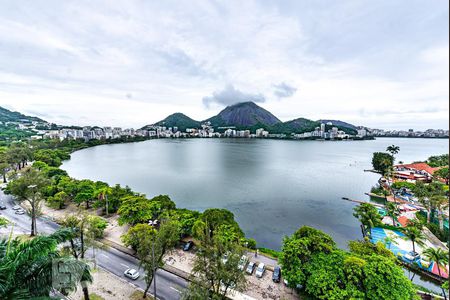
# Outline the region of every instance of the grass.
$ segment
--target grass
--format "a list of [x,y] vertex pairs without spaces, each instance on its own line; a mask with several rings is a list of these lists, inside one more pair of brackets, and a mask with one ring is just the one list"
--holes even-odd
[[280,257],[281,252],[271,249],[261,247],[263,248],[258,248],[259,253],[261,253],[272,258],[277,259]]
[[93,293],[89,294],[89,296],[90,300],[105,300],[104,298],[94,293]]
[[[143,292],[136,290],[138,291],[136,291],[130,296],[129,300],[139,300],[143,299]],[[155,299],[151,296],[147,294],[147,297],[144,299],[153,300]]]

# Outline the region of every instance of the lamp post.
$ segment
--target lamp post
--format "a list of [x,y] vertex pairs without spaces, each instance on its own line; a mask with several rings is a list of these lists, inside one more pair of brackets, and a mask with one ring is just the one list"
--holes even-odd
[[[153,275],[153,294],[155,299],[157,299],[156,288],[156,274],[155,255],[155,236],[154,234],[152,241],[152,257]],[[156,218],[155,220],[149,220],[148,224],[154,227],[156,226],[158,222]]]

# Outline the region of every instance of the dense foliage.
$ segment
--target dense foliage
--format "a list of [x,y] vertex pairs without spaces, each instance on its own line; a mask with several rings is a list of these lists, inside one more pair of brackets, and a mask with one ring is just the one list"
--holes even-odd
[[373,169],[383,175],[387,174],[393,166],[394,161],[394,157],[390,154],[385,152],[376,152],[374,153],[373,154],[372,163]]
[[288,282],[289,286],[303,289],[309,295],[318,299],[415,299],[415,290],[413,285],[405,276],[401,268],[395,262],[395,256],[381,244],[374,245],[367,241],[353,241],[349,243],[349,252],[337,249],[331,237],[320,231],[309,227],[302,227],[291,236],[284,238],[280,262],[283,268],[283,276]]
[[432,167],[437,167],[448,166],[449,164],[449,154],[444,154],[442,155],[431,156],[427,159],[427,163]]

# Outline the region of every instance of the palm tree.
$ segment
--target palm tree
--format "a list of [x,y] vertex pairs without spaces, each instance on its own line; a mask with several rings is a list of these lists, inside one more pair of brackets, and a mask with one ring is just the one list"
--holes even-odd
[[449,203],[448,204],[448,199],[446,196],[437,194],[431,197],[430,202],[432,203],[433,207],[435,207],[437,211],[437,213],[439,225],[440,230],[444,230],[443,225],[443,215],[442,211],[446,208],[448,207]]
[[430,198],[430,189],[421,181],[416,181],[416,182],[415,186],[413,190],[414,194],[418,199],[420,203],[424,206],[427,211],[427,224],[430,223],[431,219],[432,204],[429,198]]
[[361,223],[364,227],[368,229],[369,233],[370,236],[372,228],[380,224],[381,218],[378,212],[378,211],[372,204],[368,203],[363,203],[354,208],[354,214],[353,212],[354,217],[358,218]]
[[404,235],[403,239],[412,241],[413,251],[414,253],[418,253],[415,250],[415,244],[422,245],[424,244],[425,237],[421,230],[414,226],[408,226],[406,227],[405,227],[403,232],[405,236]]
[[393,222],[393,226],[396,227],[395,220],[400,213],[400,212],[396,204],[392,202],[388,202],[385,206],[386,211],[387,215],[391,217]]
[[390,153],[393,157],[394,156],[399,153],[400,149],[400,147],[395,145],[391,145],[387,147],[386,151]]
[[396,236],[392,234],[388,234],[383,240],[383,244],[386,246],[388,246],[388,249],[391,249],[391,245],[394,244],[396,244],[395,239],[396,241],[397,236]]
[[[441,267],[444,268],[448,264],[449,260],[449,253],[448,251],[444,251],[440,248],[428,248],[423,251],[422,255],[428,259],[428,260],[433,261],[438,267],[439,276],[442,277],[441,272]],[[447,299],[444,288],[442,288],[445,300],[446,299]]]
[[[47,298],[54,287],[54,265],[55,261],[60,262],[68,272],[75,274],[81,274],[81,279],[90,282],[92,279],[89,269],[85,263],[68,257],[61,256],[57,248],[58,244],[64,242],[71,233],[66,230],[60,230],[49,236],[39,236],[25,241],[18,238],[10,240],[4,239],[0,240],[0,299],[26,299],[43,297]],[[78,282],[70,281],[69,284],[58,290],[64,293],[75,289]]]

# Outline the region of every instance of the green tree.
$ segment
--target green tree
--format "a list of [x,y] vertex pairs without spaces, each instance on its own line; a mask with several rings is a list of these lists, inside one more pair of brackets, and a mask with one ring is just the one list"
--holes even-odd
[[140,223],[145,223],[153,217],[153,207],[149,200],[143,195],[134,195],[130,196],[127,196],[122,199],[122,203],[118,210],[119,217],[118,221],[120,225],[127,224],[134,225]]
[[140,235],[139,244],[137,248],[137,253],[140,260],[140,265],[145,270],[145,275],[146,289],[145,287],[143,298],[145,298],[156,273],[157,269],[164,265],[163,258],[166,253],[176,245],[180,237],[180,228],[178,222],[169,220],[164,220],[161,224],[159,230],[150,231],[146,230],[146,234]]
[[234,214],[226,209],[220,209],[214,208],[205,210],[201,216],[201,220],[208,225],[208,229],[211,236],[212,237],[215,231],[219,226],[224,225],[231,225],[240,236],[244,238],[244,234],[237,223],[234,218]]
[[395,203],[391,202],[387,202],[385,206],[386,212],[388,216],[392,218],[394,228],[396,226],[396,222],[395,222],[397,218],[400,214],[400,211]]
[[162,216],[163,220],[165,218],[178,221],[180,224],[181,230],[181,234],[184,236],[192,236],[193,232],[192,233],[192,229],[196,221],[200,218],[201,214],[197,211],[190,210],[186,209],[174,209],[166,211],[165,211]]
[[358,219],[364,227],[366,229],[369,231],[369,235],[371,235],[371,229],[381,224],[381,217],[379,214],[377,209],[372,204],[366,203],[362,203],[354,208],[354,214],[353,212],[354,217],[358,218]]
[[2,175],[3,179],[3,183],[7,183],[7,180],[6,175],[10,169],[10,165],[8,161],[7,148],[5,147],[0,147],[0,174]]
[[[17,238],[13,240],[0,239],[0,269],[0,299],[50,299],[50,293],[54,287],[52,279],[52,266],[55,259],[58,259],[67,270],[73,274],[82,274],[81,281],[93,282],[89,268],[83,261],[76,261],[68,257],[61,256],[57,246],[65,241],[69,233],[66,231],[58,231],[53,234],[48,236],[39,236],[32,239],[24,240]],[[74,280],[75,276],[71,276],[66,289],[59,291],[65,294],[70,291],[75,289],[79,282]]]
[[394,158],[391,154],[383,152],[374,152],[373,155],[372,161],[372,165],[375,171],[376,171],[384,176],[386,174],[392,169],[394,162]]
[[90,180],[82,180],[78,182],[76,189],[76,196],[75,194],[74,200],[78,205],[79,207],[82,203],[86,203],[85,204],[86,209],[89,209],[89,204],[94,200],[95,184]]
[[238,268],[239,261],[244,252],[237,242],[228,240],[221,235],[221,226],[228,226],[223,224],[218,226],[216,233],[212,237],[210,233],[210,226],[204,222],[199,221],[195,226],[196,234],[200,242],[199,249],[194,262],[190,285],[184,299],[189,299],[196,300],[208,295],[207,298],[216,299],[227,299],[226,296],[230,289],[241,291],[245,290],[246,284],[245,275]]
[[306,278],[302,266],[311,259],[312,256],[317,253],[329,253],[336,248],[336,244],[330,236],[314,228],[306,226],[299,228],[292,236],[283,238],[282,252],[279,261],[283,269],[283,277],[288,281],[290,286],[293,288],[298,284],[304,284]]
[[144,223],[140,223],[133,226],[129,228],[126,234],[122,235],[122,237],[121,238],[125,246],[130,247],[134,250],[137,251],[139,245],[141,240],[143,240],[147,237],[149,236],[153,236],[155,234],[155,230],[153,226]]
[[49,206],[50,207],[57,209],[61,209],[65,207],[65,205],[69,199],[69,196],[63,191],[57,193],[53,196],[51,196],[47,198],[47,203]]
[[6,227],[9,223],[9,222],[6,218],[2,217],[0,217],[0,228],[2,227]]
[[[438,266],[438,272],[440,277],[442,277],[441,270],[441,268],[445,269],[446,266],[449,262],[449,252],[445,251],[440,248],[426,248],[422,253],[422,255],[430,261],[434,261],[437,266]],[[442,288],[442,289],[445,299],[447,299],[444,288]]]
[[444,179],[447,185],[448,185],[449,179],[449,169],[448,167],[444,167],[434,172],[433,176],[436,177]]
[[415,246],[416,244],[423,245],[424,243],[425,237],[421,230],[416,227],[412,226],[408,226],[403,229],[404,236],[403,239],[408,240],[412,242],[413,249],[413,253],[414,251],[416,254]]
[[14,180],[8,183],[7,191],[16,197],[18,201],[28,203],[30,207],[30,215],[32,220],[31,225],[31,236],[37,235],[36,219],[40,208],[40,204],[44,199],[42,196],[42,192],[51,182],[39,171],[33,168],[31,168],[23,172],[21,176]]

